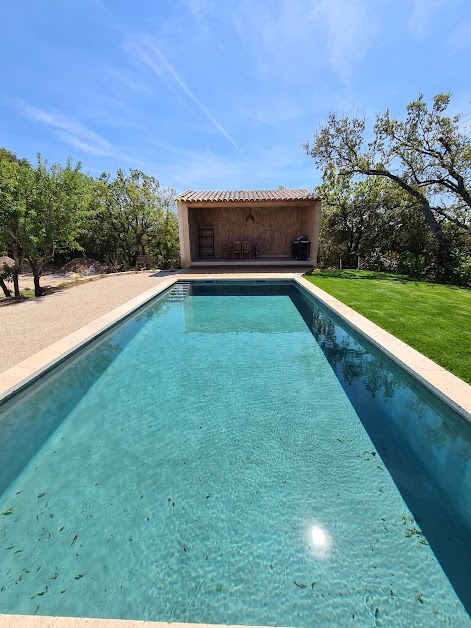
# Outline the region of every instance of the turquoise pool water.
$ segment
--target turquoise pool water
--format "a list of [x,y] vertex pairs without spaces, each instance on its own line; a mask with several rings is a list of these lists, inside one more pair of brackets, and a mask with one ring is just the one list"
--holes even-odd
[[137,314],[133,319],[1,407],[0,604],[1,612],[219,623],[297,626],[343,625],[468,626],[470,602],[471,427],[349,331],[303,293],[289,285],[228,285],[195,283],[188,294],[179,286]]

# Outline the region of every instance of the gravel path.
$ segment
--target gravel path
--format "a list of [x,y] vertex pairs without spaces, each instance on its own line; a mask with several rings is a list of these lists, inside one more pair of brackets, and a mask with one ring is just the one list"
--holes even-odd
[[6,370],[42,349],[156,285],[169,274],[163,273],[138,272],[140,273],[112,276],[86,283],[40,298],[0,307],[0,332],[2,341],[0,345],[0,373]]

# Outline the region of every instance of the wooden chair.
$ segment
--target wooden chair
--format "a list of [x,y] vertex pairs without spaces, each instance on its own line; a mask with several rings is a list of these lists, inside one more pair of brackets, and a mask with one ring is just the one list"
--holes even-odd
[[243,259],[248,256],[248,258],[251,258],[251,243],[248,241],[243,241],[242,246],[242,259]]
[[260,244],[257,242],[252,244],[252,256],[255,260],[256,259],[259,257],[260,253]]
[[239,257],[237,258],[241,259],[241,254],[242,256],[241,242],[239,241],[234,241],[232,247],[232,252],[233,258]]

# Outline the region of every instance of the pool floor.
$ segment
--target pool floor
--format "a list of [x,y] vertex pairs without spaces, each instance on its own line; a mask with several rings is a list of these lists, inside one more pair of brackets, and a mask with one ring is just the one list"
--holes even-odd
[[[189,296],[181,301],[158,303],[139,316],[147,320],[119,352],[112,336],[103,342],[95,357],[84,356],[82,370],[109,350],[117,354],[2,495],[0,506],[0,612],[190,622],[292,626],[337,625],[466,626],[471,622],[379,456],[321,350],[288,295],[267,296]],[[21,403],[6,418],[13,428],[27,414]],[[55,397],[61,384],[58,377],[44,393]]]

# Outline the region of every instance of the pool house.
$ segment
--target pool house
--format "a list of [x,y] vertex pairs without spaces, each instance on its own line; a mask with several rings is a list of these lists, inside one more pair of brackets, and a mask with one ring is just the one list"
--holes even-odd
[[275,266],[316,267],[321,207],[320,197],[306,189],[277,189],[272,190],[220,191],[187,191],[177,197],[181,258],[183,267],[240,266]]

